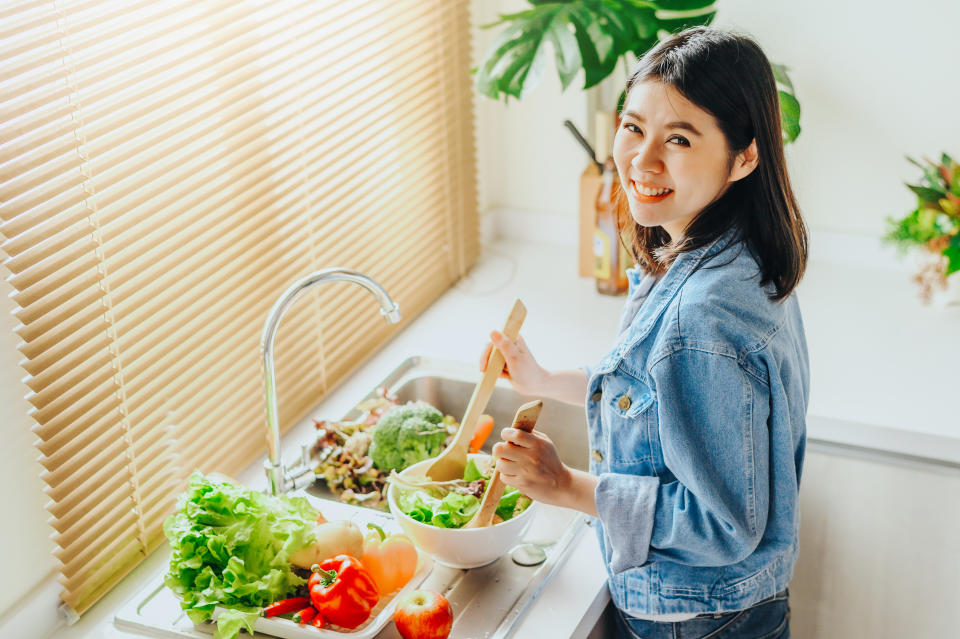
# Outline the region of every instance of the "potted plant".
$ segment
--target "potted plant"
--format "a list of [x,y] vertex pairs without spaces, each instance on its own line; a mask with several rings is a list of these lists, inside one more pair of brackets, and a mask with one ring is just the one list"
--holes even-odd
[[919,184],[905,184],[917,197],[917,207],[905,217],[898,219],[888,218],[889,231],[883,239],[894,244],[903,252],[919,249],[919,268],[914,280],[920,285],[920,295],[926,304],[933,299],[943,304],[960,303],[960,276],[949,277],[960,270],[960,166],[948,154],[942,153],[939,163],[926,159],[921,163],[907,157],[909,161],[921,169],[924,174]]
[[[710,24],[716,14],[714,0],[528,0],[532,6],[526,11],[500,15],[500,21],[480,27],[485,28],[508,25],[494,42],[490,52],[480,66],[470,71],[476,75],[476,86],[480,93],[494,99],[525,96],[539,83],[548,61],[548,55],[551,48],[563,91],[583,69],[584,73],[584,90],[593,87],[609,76],[621,59],[629,73],[632,57],[637,60],[664,36],[693,26]],[[794,95],[794,90],[785,66],[774,64],[773,69],[778,85],[784,142],[792,142],[799,134],[800,106]],[[625,95],[621,92],[617,108],[621,110]]]

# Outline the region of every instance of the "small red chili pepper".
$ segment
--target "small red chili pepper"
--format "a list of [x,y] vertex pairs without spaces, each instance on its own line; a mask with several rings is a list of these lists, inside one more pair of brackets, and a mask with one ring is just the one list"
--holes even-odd
[[310,623],[313,626],[317,628],[321,628],[325,625],[326,621],[321,614],[317,613],[314,617]]
[[298,611],[310,605],[310,601],[305,597],[293,597],[275,602],[264,609],[264,616],[269,617]]
[[311,605],[296,613],[293,617],[293,621],[294,621],[301,625],[309,623],[316,617],[317,613],[316,609]]
[[349,629],[356,628],[368,619],[373,608],[379,600],[379,594],[374,580],[357,558],[345,554],[341,554],[315,565],[310,569],[314,572],[309,578],[308,587],[313,605],[327,622]]

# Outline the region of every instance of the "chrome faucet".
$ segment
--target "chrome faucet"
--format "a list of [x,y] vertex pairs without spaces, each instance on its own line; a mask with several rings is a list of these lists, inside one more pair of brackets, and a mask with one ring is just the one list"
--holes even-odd
[[398,306],[379,284],[367,276],[352,269],[340,268],[330,268],[317,271],[294,283],[276,302],[268,315],[261,339],[266,405],[268,460],[264,463],[271,495],[278,495],[298,487],[298,480],[314,471],[309,466],[308,454],[306,449],[297,472],[285,470],[281,462],[280,443],[274,363],[274,342],[279,323],[284,313],[303,291],[322,282],[343,280],[359,284],[371,292],[380,304],[382,314],[390,324],[397,324],[401,319]]

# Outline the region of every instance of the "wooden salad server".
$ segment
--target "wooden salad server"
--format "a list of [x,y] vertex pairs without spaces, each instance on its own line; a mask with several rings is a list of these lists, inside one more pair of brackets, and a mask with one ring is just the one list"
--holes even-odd
[[[494,469],[478,510],[470,520],[462,528],[477,528],[491,525],[498,505],[506,486],[500,475],[499,470]],[[541,400],[536,400],[522,405],[518,410],[511,427],[528,432],[532,431],[541,411],[543,404]]]
[[[485,370],[470,399],[464,416],[453,440],[434,460],[424,474],[434,481],[445,481],[462,479],[466,465],[469,443],[478,422],[493,392],[495,384],[504,368],[505,360],[500,351],[493,346]],[[502,333],[511,340],[516,340],[526,314],[526,309],[521,301],[517,298],[509,315]]]

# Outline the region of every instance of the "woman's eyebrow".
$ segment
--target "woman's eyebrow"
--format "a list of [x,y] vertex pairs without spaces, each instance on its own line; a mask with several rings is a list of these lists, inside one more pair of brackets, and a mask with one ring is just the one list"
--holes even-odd
[[[686,130],[697,136],[702,136],[698,129],[688,122],[684,121],[674,121],[666,124],[666,128],[675,129],[681,129]],[[642,115],[635,111],[628,110],[621,115],[628,116],[642,123],[645,121]]]

